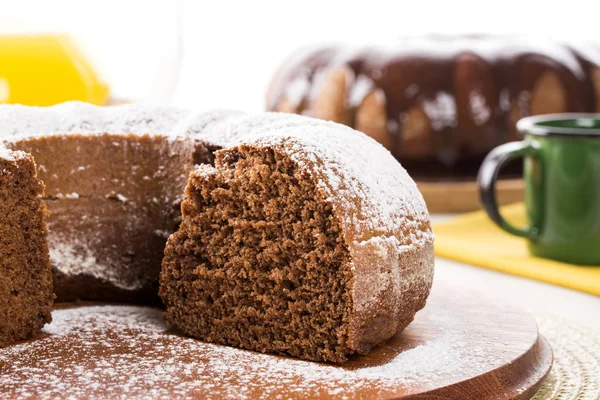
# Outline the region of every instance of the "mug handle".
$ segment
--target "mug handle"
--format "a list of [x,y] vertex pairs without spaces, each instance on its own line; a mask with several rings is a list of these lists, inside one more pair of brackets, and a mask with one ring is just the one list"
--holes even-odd
[[523,157],[529,155],[538,156],[537,148],[533,145],[524,141],[507,143],[497,147],[488,154],[484,160],[479,170],[478,179],[480,194],[480,198],[485,210],[490,218],[501,228],[511,234],[531,239],[535,239],[539,237],[539,229],[533,226],[520,229],[513,226],[506,221],[499,212],[496,194],[496,184],[498,175],[501,168],[509,161],[519,157]]

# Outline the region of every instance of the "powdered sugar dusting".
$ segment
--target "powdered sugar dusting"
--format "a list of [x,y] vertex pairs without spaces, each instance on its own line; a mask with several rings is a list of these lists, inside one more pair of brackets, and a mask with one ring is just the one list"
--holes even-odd
[[129,283],[123,278],[123,274],[116,268],[105,265],[98,260],[94,252],[94,249],[74,239],[70,241],[62,240],[54,240],[49,247],[50,260],[52,265],[62,272],[71,275],[77,275],[84,274],[101,280],[110,282],[116,287],[126,290],[134,290],[142,288],[145,282],[142,280],[135,280]]
[[134,104],[117,106],[99,107],[90,104],[79,102],[68,102],[50,107],[34,107],[15,105],[0,105],[0,138],[6,138],[14,136],[26,136],[40,134],[63,133],[97,133],[168,134],[190,111],[173,107],[161,106],[139,105]]
[[238,138],[229,127],[229,123],[234,119],[245,115],[242,111],[223,109],[215,109],[207,111],[191,113],[174,128],[172,134],[175,136],[190,136],[207,142],[214,145],[224,146]]
[[0,158],[1,158],[7,161],[13,162],[19,159],[25,159],[29,157],[29,155],[25,152],[17,150],[11,150],[4,147],[0,143]]
[[55,196],[56,199],[77,199],[80,197],[78,193],[74,192],[72,193],[65,194],[59,193],[58,192]]
[[1,158],[8,161],[15,161],[15,153],[7,149],[0,146],[0,158]]
[[[142,307],[122,306],[94,306],[54,311],[52,323],[45,328],[46,337],[0,350],[0,392],[22,399],[34,395],[43,398],[109,397],[114,398],[163,398],[186,397],[209,398],[241,398],[272,397],[277,393],[281,398],[326,396],[345,397],[350,393],[358,397],[367,392],[384,397],[416,387],[423,389],[471,378],[511,360],[516,354],[505,354],[499,349],[510,344],[498,334],[485,329],[485,323],[476,323],[468,309],[461,316],[457,309],[446,306],[447,301],[437,298],[429,305],[433,312],[422,312],[404,334],[409,338],[426,330],[429,336],[413,347],[405,346],[402,351],[388,354],[380,348],[382,365],[362,367],[359,360],[349,367],[335,366],[252,352],[210,344],[172,334],[163,323],[160,310]],[[483,335],[476,343],[468,340],[465,331]],[[531,341],[537,340],[534,328]],[[514,322],[507,318],[508,327]],[[403,343],[400,336],[395,342]]]

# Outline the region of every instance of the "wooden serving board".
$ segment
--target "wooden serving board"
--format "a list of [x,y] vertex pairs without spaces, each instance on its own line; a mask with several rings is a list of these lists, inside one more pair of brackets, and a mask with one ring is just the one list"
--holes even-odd
[[32,397],[41,398],[309,398],[484,399],[526,399],[533,395],[550,369],[552,362],[552,351],[544,338],[538,335],[536,323],[529,315],[513,307],[504,306],[458,287],[437,282],[426,307],[406,330],[366,356],[353,358],[343,366],[315,363],[279,356],[262,354],[209,344],[181,336],[167,330],[162,321],[160,310],[145,307],[84,305],[76,308],[61,306],[53,312],[54,321],[38,339],[19,343],[0,350],[0,398]]
[[[417,181],[417,185],[423,196],[427,204],[430,213],[459,213],[473,211],[481,209],[478,183],[474,181],[448,182],[422,182]],[[523,193],[524,185],[522,179],[506,179],[497,181],[497,197],[500,205],[523,201]]]

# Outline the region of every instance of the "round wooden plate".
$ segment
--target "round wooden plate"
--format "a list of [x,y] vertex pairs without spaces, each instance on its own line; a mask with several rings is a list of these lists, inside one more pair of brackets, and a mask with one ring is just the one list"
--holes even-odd
[[162,321],[160,310],[145,307],[88,305],[58,309],[53,312],[54,321],[38,339],[19,343],[0,350],[0,397],[75,398],[313,398],[526,399],[533,395],[551,368],[552,352],[546,340],[538,334],[536,322],[521,310],[501,305],[475,294],[437,282],[426,307],[406,330],[366,356],[355,357],[342,366],[315,363],[279,356],[262,354],[209,344],[180,336],[167,330]]
[[[473,211],[481,209],[478,183],[475,181],[453,182],[422,182],[417,181],[417,185],[423,196],[428,207],[429,213],[459,213]],[[500,205],[523,201],[523,193],[524,185],[522,179],[502,179],[497,182],[497,197]]]

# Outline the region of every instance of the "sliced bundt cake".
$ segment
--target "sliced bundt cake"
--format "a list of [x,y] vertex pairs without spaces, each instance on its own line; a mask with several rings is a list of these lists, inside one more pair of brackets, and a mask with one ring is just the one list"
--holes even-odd
[[160,294],[166,306],[166,321],[187,334],[208,341],[265,352],[283,353],[311,360],[341,362],[354,353],[363,354],[404,328],[424,305],[431,286],[433,271],[433,239],[427,210],[414,182],[388,151],[367,136],[344,126],[303,117],[277,114],[227,117],[225,123],[212,120],[208,133],[236,138],[233,145],[216,152],[215,165],[200,165],[190,175],[182,208],[183,220],[179,230],[168,240],[161,272]]
[[[41,178],[47,186],[45,198],[51,212],[48,238],[55,290],[60,300],[85,299],[150,302],[155,298],[160,274],[160,295],[166,306],[166,320],[186,334],[208,341],[260,351],[288,354],[310,360],[342,362],[355,353],[363,354],[404,328],[424,305],[431,286],[433,270],[433,240],[427,210],[414,182],[386,149],[367,136],[342,125],[294,115],[270,113],[253,116],[227,111],[193,114],[181,110],[136,106],[99,108],[78,104],[68,104],[46,109],[0,105],[0,140],[12,150],[22,150],[34,156]],[[6,287],[7,299],[1,298],[0,307],[21,316],[4,321],[10,341],[36,331],[49,318],[51,294],[40,182],[36,179],[33,158],[25,153],[6,153],[8,175],[3,190],[6,210],[16,209],[3,218],[8,234],[0,248],[6,254],[0,288]],[[18,273],[29,270],[31,281]],[[31,326],[20,332],[16,326]]]

